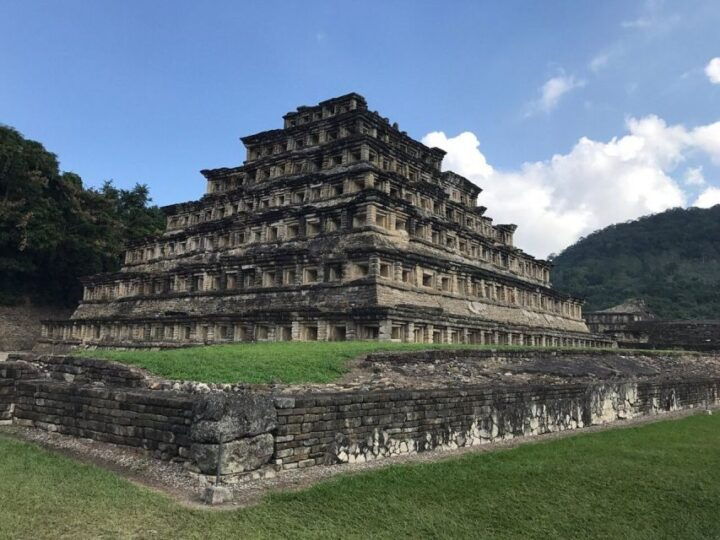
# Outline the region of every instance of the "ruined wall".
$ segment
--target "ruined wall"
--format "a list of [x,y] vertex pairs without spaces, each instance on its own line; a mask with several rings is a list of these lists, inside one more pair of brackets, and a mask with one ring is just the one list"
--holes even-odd
[[[359,389],[330,393],[293,393],[272,395],[244,390],[196,393],[149,389],[152,381],[136,379],[137,373],[125,366],[83,358],[61,357],[39,357],[32,363],[15,360],[0,363],[0,421],[101,441],[146,449],[158,458],[187,460],[190,470],[207,475],[221,474],[226,480],[267,475],[276,471],[320,465],[359,463],[405,453],[470,446],[508,439],[574,429],[673,410],[720,405],[720,377],[655,376],[652,380],[523,385],[461,385],[454,383],[444,388],[368,390]],[[416,360],[434,362],[438,354],[464,356],[468,351],[434,351],[416,354]],[[402,363],[407,358],[399,352],[374,355],[374,361],[389,359]]]
[[138,371],[115,363],[83,358],[40,356],[31,363],[17,360],[0,362],[0,422],[41,429],[62,434],[148,450],[157,458],[189,461],[199,473],[214,474],[220,464],[221,474],[235,474],[259,468],[269,462],[274,452],[275,407],[269,397],[248,392],[199,394],[146,389],[150,382]]
[[164,392],[118,390],[73,383],[34,379],[27,381],[19,381],[16,385],[14,420],[15,425],[39,428],[67,435],[147,449],[159,458],[188,457],[190,444],[190,426],[192,421],[193,399],[189,396]]
[[0,425],[11,423],[13,414],[15,398],[15,385],[13,380],[0,380]]
[[676,348],[681,349],[707,351],[720,350],[720,320],[672,320],[668,321],[660,320],[652,320],[648,321],[640,321],[628,324],[626,330],[631,333],[641,336],[644,343],[630,345],[634,346],[661,349],[671,349]]
[[359,463],[399,454],[420,452],[435,449],[449,449],[584,427],[642,415],[656,414],[678,409],[717,404],[720,396],[720,379],[632,383],[602,383],[503,388],[471,387],[416,391],[402,390],[315,395],[275,398],[278,411],[275,463],[284,470],[326,464]]
[[42,320],[67,318],[72,314],[72,310],[46,307],[29,306],[0,306],[0,351],[11,351],[30,350],[41,335]]
[[27,379],[38,377],[38,370],[30,364],[20,361],[6,361],[0,363],[0,425],[12,423],[14,413],[17,394],[16,386],[19,381]]
[[56,380],[81,384],[86,383],[101,383],[110,387],[144,388],[148,386],[149,382],[146,373],[136,368],[113,362],[89,358],[60,355],[40,355],[33,357],[32,363],[46,373],[49,378]]

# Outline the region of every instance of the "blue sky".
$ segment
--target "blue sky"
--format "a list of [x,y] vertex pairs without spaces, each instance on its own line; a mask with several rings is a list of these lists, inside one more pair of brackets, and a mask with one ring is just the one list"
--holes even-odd
[[60,157],[62,169],[79,173],[90,186],[111,178],[122,187],[146,182],[159,205],[198,198],[205,188],[199,169],[241,164],[245,152],[237,137],[281,126],[281,115],[295,108],[354,90],[366,96],[371,109],[377,109],[414,137],[448,149],[447,164],[485,188],[480,200],[499,221],[519,223],[518,245],[543,257],[603,225],[679,205],[720,203],[720,59],[714,69],[711,60],[720,56],[720,3],[716,1],[650,2],[534,2],[312,1],[300,2],[66,1],[0,0],[0,121],[41,142]]

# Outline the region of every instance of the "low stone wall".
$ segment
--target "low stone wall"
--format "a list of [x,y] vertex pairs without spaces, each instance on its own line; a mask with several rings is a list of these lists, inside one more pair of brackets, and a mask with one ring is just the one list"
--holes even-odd
[[15,398],[15,385],[14,381],[8,380],[0,380],[0,425],[4,424],[11,423],[13,415]]
[[142,388],[147,387],[149,383],[148,377],[142,370],[114,362],[89,358],[60,355],[39,355],[33,357],[32,362],[48,374],[50,378],[62,381],[80,383],[91,383],[98,382],[112,387]]
[[39,428],[68,435],[146,449],[162,460],[189,456],[190,440],[190,429],[193,417],[194,400],[188,396],[164,392],[119,390],[74,383],[35,379],[17,382],[14,424]]
[[15,355],[13,360],[0,363],[0,422],[41,429],[62,434],[145,449],[157,458],[185,460],[197,473],[216,474],[219,466],[221,475],[236,474],[257,469],[270,461],[274,452],[274,438],[271,432],[276,428],[276,412],[269,396],[245,392],[229,393],[225,392],[191,393],[148,389],[150,382],[141,371],[115,363],[76,357],[26,356],[33,363],[20,360],[21,355]]
[[38,377],[39,373],[38,369],[32,365],[28,363],[20,361],[5,361],[0,363],[0,425],[12,423],[14,415],[17,392],[17,385],[20,381]]
[[680,349],[704,351],[720,351],[720,320],[649,320],[631,323],[626,326],[627,331],[639,336],[644,343],[636,344],[631,342],[625,345],[655,349]]
[[440,390],[362,392],[281,397],[274,400],[278,411],[275,464],[284,470],[325,464],[360,463],[398,454],[463,447],[526,436],[576,429],[617,420],[687,408],[715,406],[720,398],[720,379],[636,383],[632,382],[497,388],[479,387],[451,388]]
[[422,351],[389,351],[370,353],[366,355],[365,360],[371,362],[413,363],[444,362],[455,360],[510,359],[544,359],[550,356],[565,358],[574,358],[591,355],[593,358],[614,357],[618,356],[618,351],[614,349],[598,349],[594,350],[584,349],[539,348],[533,349],[518,349],[506,348],[490,349],[469,348],[465,349],[437,349]]
[[[111,362],[65,357],[38,357],[31,363],[16,359],[0,363],[0,421],[116,444],[144,448],[159,458],[186,461],[189,469],[203,475],[221,475],[225,480],[272,475],[281,470],[323,465],[360,463],[400,454],[477,445],[502,440],[580,428],[634,417],[696,407],[711,407],[720,404],[720,376],[686,377],[625,369],[654,379],[594,382],[585,368],[575,370],[586,378],[581,382],[560,383],[463,385],[451,383],[442,388],[369,390],[357,389],[331,392],[303,389],[273,395],[246,389],[170,391],[167,384],[142,378],[142,372]],[[463,350],[416,354],[414,361],[448,361],[447,355],[467,355]],[[403,362],[406,356],[385,354],[382,361]],[[541,363],[560,373],[562,368],[543,356]],[[610,378],[621,371],[597,371]],[[570,380],[579,380],[574,370]]]

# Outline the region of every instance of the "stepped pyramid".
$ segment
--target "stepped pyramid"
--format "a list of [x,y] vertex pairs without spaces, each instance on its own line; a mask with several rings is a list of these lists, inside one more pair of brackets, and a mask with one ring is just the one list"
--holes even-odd
[[195,344],[269,340],[371,340],[423,342],[584,346],[607,345],[608,341],[589,332],[582,318],[581,301],[551,289],[550,264],[513,247],[514,224],[495,224],[476,203],[481,189],[459,174],[440,170],[445,151],[420,144],[367,106],[365,98],[354,92],[285,114],[284,127],[241,138],[248,155],[242,166],[201,171],[207,180],[207,192],[200,200],[166,206],[167,226],[164,234],[129,246],[120,272],[83,278],[84,297],[69,321],[45,321],[41,342],[51,344],[130,347],[135,346],[171,347]]

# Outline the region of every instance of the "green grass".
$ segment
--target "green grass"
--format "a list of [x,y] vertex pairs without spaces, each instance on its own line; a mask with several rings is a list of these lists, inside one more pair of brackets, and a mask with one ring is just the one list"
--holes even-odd
[[472,345],[444,345],[401,343],[382,343],[374,341],[346,341],[342,342],[268,342],[205,346],[177,349],[155,350],[140,349],[136,350],[119,350],[105,349],[80,351],[76,354],[83,356],[111,360],[144,368],[153,373],[171,379],[221,383],[245,382],[252,383],[302,383],[309,382],[326,383],[339,379],[347,370],[348,360],[369,352],[395,350],[425,350],[435,348],[468,348]]
[[[454,344],[387,343],[373,341],[347,341],[343,342],[272,342],[244,343],[159,350],[140,349],[130,350],[99,349],[78,351],[73,353],[82,356],[110,360],[143,368],[157,375],[170,379],[217,383],[231,383],[242,382],[259,384],[268,383],[328,383],[338,379],[348,371],[348,360],[367,353],[381,351],[403,351],[458,348],[491,348],[509,350],[527,350],[531,347],[506,346],[502,347]],[[659,354],[688,354],[681,351],[653,351]],[[578,352],[598,351],[598,349],[571,349]]]
[[164,496],[132,484],[107,471],[72,461],[28,444],[0,438],[0,538],[421,538],[720,538],[720,416],[701,416],[573,437],[539,444],[529,444],[510,450],[471,455],[432,464],[399,466],[334,479],[299,492],[271,495],[256,507],[222,512],[183,508]]

